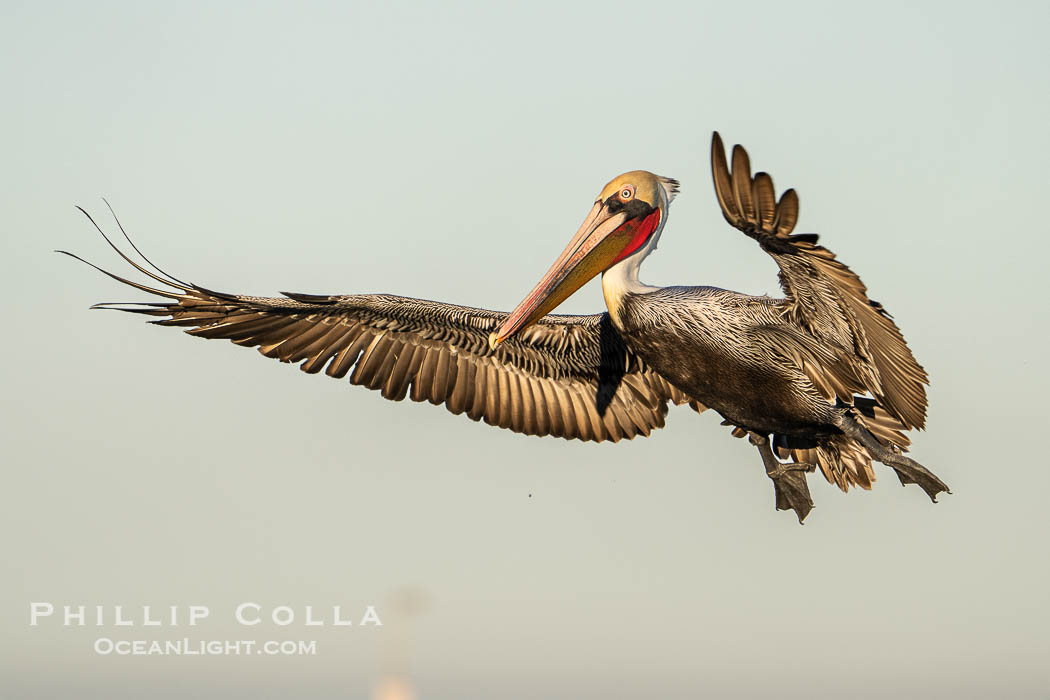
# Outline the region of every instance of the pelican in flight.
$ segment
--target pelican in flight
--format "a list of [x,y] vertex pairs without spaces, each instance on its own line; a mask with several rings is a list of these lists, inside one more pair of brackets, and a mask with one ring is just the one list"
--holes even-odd
[[[720,136],[713,134],[711,160],[716,197],[727,222],[753,239],[778,263],[784,298],[748,295],[707,286],[654,287],[639,281],[639,266],[656,247],[679,187],[675,180],[639,170],[620,175],[604,186],[575,236],[536,286],[510,314],[391,295],[319,295],[284,292],[282,299],[219,292],[179,280],[150,262],[125,235],[141,264],[106,239],[127,263],[162,286],[154,288],[95,268],[121,282],[165,300],[138,304],[99,304],[95,306],[160,317],[152,323],[186,328],[189,335],[230,340],[313,374],[318,372],[378,391],[387,399],[443,404],[449,411],[520,433],[597,442],[630,439],[663,426],[669,404],[689,404],[695,411],[715,410],[733,430],[756,446],[774,489],[776,509],[794,511],[801,523],[813,507],[806,475],[817,470],[842,490],[872,487],[874,459],[894,469],[902,484],[917,483],[932,499],[949,488],[930,471],[904,454],[910,442],[905,432],[925,426],[927,377],[884,306],[868,298],[863,282],[811,234],[792,234],[798,217],[798,196],[789,188],[777,201],[771,177],[763,171],[752,176],[747,152],[735,145],[730,168]],[[607,312],[586,316],[550,315],[560,303],[600,273]]]

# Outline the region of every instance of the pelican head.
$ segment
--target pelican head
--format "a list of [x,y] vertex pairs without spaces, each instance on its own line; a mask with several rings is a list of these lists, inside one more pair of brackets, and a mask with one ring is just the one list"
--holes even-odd
[[604,187],[583,223],[559,257],[535,287],[505,320],[497,331],[489,337],[493,347],[542,318],[595,276],[628,259],[641,258],[653,248],[666,218],[669,205],[678,191],[678,181],[637,169],[617,176]]

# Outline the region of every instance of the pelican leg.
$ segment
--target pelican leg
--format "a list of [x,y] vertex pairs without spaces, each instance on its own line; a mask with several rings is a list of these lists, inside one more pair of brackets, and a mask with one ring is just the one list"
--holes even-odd
[[896,446],[883,444],[851,415],[844,413],[838,427],[848,436],[864,445],[874,459],[894,469],[903,486],[909,483],[918,484],[935,503],[938,492],[951,493],[949,487],[933,473],[916,461],[904,455]]
[[802,463],[781,463],[774,455],[767,435],[749,431],[749,441],[757,447],[763,461],[767,476],[773,481],[775,493],[776,510],[794,510],[801,524],[814,506],[808,487],[806,473],[813,470],[813,466]]

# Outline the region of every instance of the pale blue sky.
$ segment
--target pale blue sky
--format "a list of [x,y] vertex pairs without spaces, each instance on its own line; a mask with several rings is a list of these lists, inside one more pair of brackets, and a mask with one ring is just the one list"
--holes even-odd
[[[0,675],[18,697],[364,697],[391,655],[407,657],[420,698],[850,697],[1035,697],[1047,693],[1048,617],[1046,408],[1045,196],[1050,114],[1046,6],[1025,4],[656,3],[404,4],[4,3],[0,3],[2,273],[7,309],[3,365],[5,445]],[[881,467],[874,491],[844,494],[813,477],[814,511],[804,528],[772,508],[772,491],[752,447],[731,437],[715,415],[677,410],[653,437],[611,447],[527,438],[278,365],[248,350],[142,325],[137,318],[86,311],[90,303],[138,297],[50,250],[64,247],[117,270],[120,264],[72,205],[103,215],[105,195],[142,248],[161,266],[205,286],[246,293],[383,291],[501,309],[512,308],[559,252],[604,183],[619,172],[642,167],[683,182],[660,247],[642,269],[650,284],[714,284],[751,293],[779,293],[772,261],[721,219],[711,188],[706,155],[712,129],[750,149],[754,166],[801,194],[800,231],[817,231],[894,315],[932,380],[928,431],[914,437],[914,455],[953,486],[936,507]],[[381,605],[404,586],[424,591],[431,605],[417,620],[373,630],[267,630],[249,635],[318,639],[319,656],[288,658],[99,658],[90,651],[98,631],[27,627],[29,600],[130,605],[207,603],[218,613],[246,599],[273,605]],[[594,283],[566,302],[565,311],[594,312],[603,306]],[[245,630],[216,620],[208,636],[242,638]]]

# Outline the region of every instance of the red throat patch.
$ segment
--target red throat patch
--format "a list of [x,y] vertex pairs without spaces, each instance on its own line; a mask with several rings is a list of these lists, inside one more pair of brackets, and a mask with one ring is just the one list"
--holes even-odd
[[623,231],[631,236],[630,241],[613,263],[617,263],[635,252],[642,247],[655,230],[660,220],[660,209],[655,209],[654,211],[642,219],[628,222],[622,227]]

